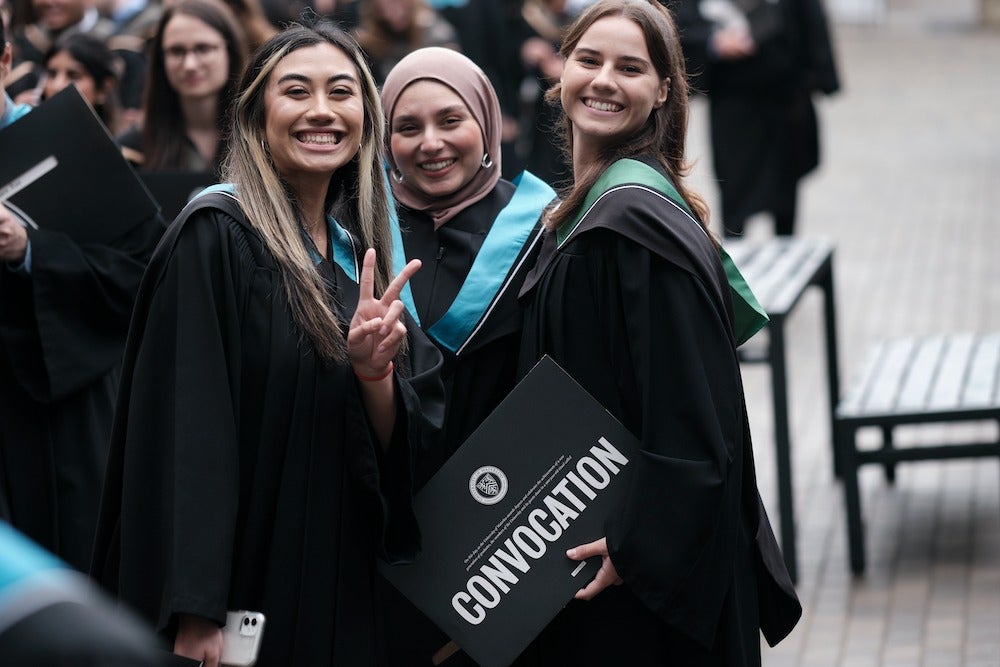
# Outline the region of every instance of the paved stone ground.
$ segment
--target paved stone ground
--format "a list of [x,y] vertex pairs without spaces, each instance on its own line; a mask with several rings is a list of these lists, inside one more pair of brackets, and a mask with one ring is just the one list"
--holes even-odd
[[[1000,35],[975,27],[975,2],[960,0],[841,0],[832,3],[841,20],[834,27],[844,91],[820,103],[824,156],[822,167],[803,184],[800,234],[825,236],[836,242],[835,266],[842,386],[848,384],[870,342],[886,336],[1000,330]],[[895,485],[887,484],[876,466],[861,471],[862,505],[866,523],[868,566],[864,577],[853,578],[848,567],[842,489],[832,475],[819,293],[807,296],[788,324],[790,405],[801,596],[807,611],[791,637],[774,649],[764,649],[765,666],[1000,666],[1000,462],[988,459],[900,464]],[[743,367],[762,493],[777,525],[770,387],[766,367]],[[691,155],[702,157],[693,180],[714,200],[705,132],[705,106],[696,102],[692,120]],[[994,424],[959,427],[931,426],[900,432],[900,441],[920,442],[997,432]],[[751,222],[749,237],[770,235],[769,220]]]

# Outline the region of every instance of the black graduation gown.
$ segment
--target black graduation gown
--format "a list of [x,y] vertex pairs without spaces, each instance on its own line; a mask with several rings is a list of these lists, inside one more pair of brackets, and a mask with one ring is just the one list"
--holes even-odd
[[[418,363],[428,372],[408,378],[408,364],[400,363],[395,376],[399,408],[391,444],[385,454],[374,441],[350,365],[323,365],[294,325],[275,263],[232,200],[221,194],[201,195],[169,229],[143,280],[127,345],[93,568],[95,577],[169,636],[175,631],[177,613],[196,614],[223,624],[227,610],[245,609],[264,612],[267,620],[258,666],[382,665],[374,597],[375,558],[407,559],[418,549],[419,536],[411,508],[410,447],[421,441],[421,402],[440,401],[439,354],[426,340],[410,335],[410,358],[431,357]],[[325,260],[319,266],[337,303],[345,330],[358,299],[358,287],[340,265]],[[359,266],[358,251],[348,248],[349,261]]]
[[433,327],[454,303],[487,236],[490,232],[498,215],[511,199],[515,190],[512,183],[502,180],[485,198],[466,208],[436,231],[429,216],[401,207],[399,214],[406,259],[422,259],[423,266],[410,281],[413,302],[423,329],[436,344],[445,358],[442,373],[447,396],[442,445],[421,462],[421,481],[425,481],[464,441],[492,411],[514,386],[522,320],[517,298],[522,282],[540,247],[540,224],[537,220],[513,260],[502,290],[495,298],[483,319],[460,351],[451,350],[435,337]]
[[29,229],[32,259],[30,276],[0,265],[0,516],[79,570],[88,569],[105,467],[119,365],[131,312],[142,273],[165,227],[158,216],[139,224],[109,244],[78,244],[63,233]]
[[590,602],[572,601],[543,632],[532,648],[538,664],[609,665],[754,665],[760,662],[758,626],[773,644],[789,632],[801,612],[758,495],[732,327],[732,312],[727,283],[716,249],[697,223],[645,187],[626,187],[601,197],[573,234],[557,250],[555,234],[546,234],[539,259],[522,292],[526,307],[521,369],[524,373],[544,354],[549,354],[640,439],[642,454],[624,503],[605,525],[610,554],[624,585],[606,589]]
[[[518,302],[519,289],[539,250],[541,225],[537,218],[524,243],[513,257],[504,281],[505,288],[491,302],[486,314],[462,348],[454,350],[435,337],[433,327],[452,306],[498,216],[515,194],[515,185],[502,179],[485,198],[469,206],[436,231],[429,215],[402,207],[399,212],[401,237],[407,259],[421,258],[423,266],[411,280],[412,301],[424,330],[438,346],[444,358],[442,376],[447,397],[444,424],[439,441],[428,447],[420,464],[419,481],[425,483],[462,444],[513,388],[517,378],[517,365],[523,317]],[[392,667],[426,666],[431,664],[431,657],[449,638],[389,584],[383,583],[387,606],[386,618],[396,637],[389,648]],[[449,667],[473,663],[463,654],[458,654],[445,662]]]

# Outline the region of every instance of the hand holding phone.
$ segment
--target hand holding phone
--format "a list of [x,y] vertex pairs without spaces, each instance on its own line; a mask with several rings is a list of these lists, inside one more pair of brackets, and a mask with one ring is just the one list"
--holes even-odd
[[223,629],[223,647],[221,657],[221,664],[234,667],[249,667],[256,663],[262,639],[265,617],[263,613],[241,610],[228,612],[226,625]]

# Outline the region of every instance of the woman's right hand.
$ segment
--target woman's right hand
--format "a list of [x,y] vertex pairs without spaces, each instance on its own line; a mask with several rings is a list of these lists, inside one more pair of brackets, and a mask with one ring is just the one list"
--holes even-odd
[[203,667],[219,667],[223,643],[222,629],[214,622],[199,616],[187,614],[178,614],[178,630],[173,649],[175,654],[203,662]]

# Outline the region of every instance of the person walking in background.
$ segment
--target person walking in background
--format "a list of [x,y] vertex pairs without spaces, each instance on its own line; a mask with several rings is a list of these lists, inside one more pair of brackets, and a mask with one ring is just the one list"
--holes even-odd
[[690,71],[697,76],[696,91],[706,93],[709,99],[711,144],[714,169],[721,196],[721,219],[726,236],[742,236],[748,218],[763,211],[774,219],[774,232],[779,235],[793,235],[797,216],[799,180],[818,166],[820,159],[819,132],[812,97],[817,92],[832,94],[839,89],[838,75],[822,0],[681,0],[675,3],[682,44]]
[[172,641],[175,653],[218,667],[226,610],[254,610],[267,617],[258,667],[379,665],[383,642],[375,602],[376,555],[392,562],[412,556],[420,541],[410,503],[412,455],[422,447],[425,425],[441,410],[440,355],[415,327],[407,325],[399,291],[420,265],[410,261],[393,280],[388,190],[383,166],[384,122],[376,86],[356,42],[330,24],[292,25],[258,50],[243,74],[233,111],[233,134],[224,170],[229,186],[218,186],[193,201],[169,229],[152,260],[141,289],[126,351],[92,574]]
[[519,371],[526,374],[544,353],[550,355],[640,440],[640,453],[623,502],[605,522],[606,537],[568,551],[569,559],[602,558],[600,571],[546,628],[531,649],[538,664],[734,666],[760,665],[760,629],[772,645],[790,633],[802,612],[758,494],[734,329],[733,300],[718,246],[707,230],[708,208],[684,183],[688,96],[683,57],[671,13],[654,0],[598,0],[570,27],[561,49],[567,64],[549,99],[563,108],[565,136],[575,179],[558,208],[545,218],[547,231],[537,263],[521,291],[526,313]]
[[[522,317],[517,301],[519,287],[539,248],[541,212],[555,198],[555,191],[527,171],[511,182],[501,179],[501,110],[495,90],[481,69],[464,55],[448,49],[434,47],[417,50],[401,60],[389,73],[381,93],[388,121],[388,156],[393,194],[400,203],[394,250],[397,271],[410,259],[421,259],[424,268],[412,280],[402,296],[410,311],[444,356],[443,376],[447,400],[442,442],[420,468],[418,479],[424,482],[474,431],[514,386]],[[387,626],[395,628],[397,638],[389,647],[392,665],[430,665],[432,655],[449,640],[395,591],[386,590],[392,605]]]
[[521,30],[520,57],[524,76],[520,88],[520,127],[516,144],[518,156],[530,171],[552,184],[564,184],[570,176],[570,167],[565,161],[558,142],[560,111],[545,101],[545,93],[560,80],[563,62],[559,49],[565,30],[575,18],[566,0],[525,0],[521,7],[519,26]]
[[[139,223],[109,243],[78,243],[66,233],[44,229],[28,229],[0,202],[0,517],[77,569],[88,569],[105,467],[119,367],[130,315],[144,267],[164,229],[158,215]],[[2,87],[11,64],[11,50],[0,24],[0,133],[31,110],[27,105],[14,105]]]
[[226,152],[228,113],[247,51],[245,36],[235,17],[226,5],[216,0],[181,0],[165,9],[151,45],[141,127],[133,127],[119,138],[124,156],[141,170],[218,171]]

